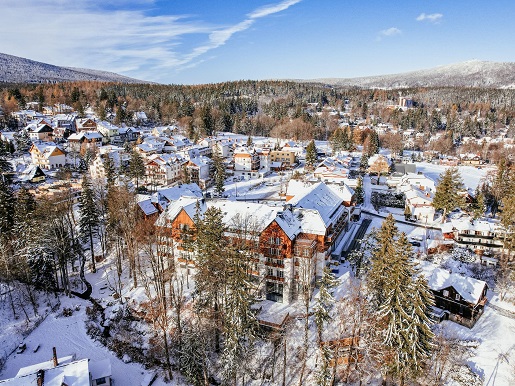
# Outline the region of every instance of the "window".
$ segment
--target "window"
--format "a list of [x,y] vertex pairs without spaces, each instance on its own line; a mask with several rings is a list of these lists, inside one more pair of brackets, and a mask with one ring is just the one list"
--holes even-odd
[[459,301],[460,299],[460,295],[458,294],[455,295],[455,300]]
[[284,272],[281,270],[277,270],[277,276],[281,278],[285,277],[284,276]]
[[106,379],[107,378],[104,377],[96,379],[96,384],[99,385],[106,384],[107,382],[106,383]]
[[443,292],[443,296],[445,297],[449,297],[449,291],[448,290],[444,290]]
[[268,268],[268,274],[269,276],[273,276],[273,269],[272,268]]

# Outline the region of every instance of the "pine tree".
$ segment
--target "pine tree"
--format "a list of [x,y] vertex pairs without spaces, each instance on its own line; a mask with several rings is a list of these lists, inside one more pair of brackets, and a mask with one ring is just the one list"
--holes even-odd
[[357,183],[355,190],[354,188],[355,195],[354,195],[356,203],[357,204],[359,205],[364,203],[364,198],[363,181],[362,177],[359,177]]
[[6,159],[9,153],[7,149],[3,146],[3,141],[0,141],[0,177],[3,181],[5,179],[4,178],[3,174],[12,170],[12,166],[10,162]]
[[227,242],[224,234],[226,229],[223,219],[223,214],[219,208],[209,207],[201,218],[198,210],[194,220],[196,228],[196,232],[194,245],[195,251],[195,260],[197,268],[195,279],[197,295],[195,300],[196,310],[214,323],[215,349],[218,353],[220,349],[220,342],[221,326],[223,307],[223,296],[226,284],[227,273],[226,266],[225,251],[227,248]]
[[470,211],[471,209],[473,219],[478,219],[485,215],[485,201],[483,191],[480,186],[481,185],[478,185],[475,190],[475,195],[473,203],[470,206]]
[[14,225],[15,205],[16,202],[12,188],[2,179],[0,179],[0,235],[5,236],[11,234]]
[[215,187],[214,188],[216,193],[221,196],[225,190],[224,185],[226,176],[225,167],[223,163],[223,159],[220,153],[217,149],[213,155],[211,168],[212,172],[212,177],[214,180]]
[[145,176],[145,164],[143,159],[141,155],[135,150],[131,150],[131,158],[129,162],[128,175],[132,178],[136,180],[136,189],[139,189],[139,180]]
[[91,183],[86,174],[83,177],[82,186],[82,190],[79,202],[80,221],[79,222],[80,231],[82,238],[88,240],[90,245],[91,259],[91,266],[92,272],[96,272],[94,248],[94,236],[98,234],[99,218],[98,208],[96,206],[96,201]]
[[335,301],[331,291],[339,284],[328,266],[325,266],[323,272],[322,277],[319,283],[319,293],[314,308],[314,319],[317,329],[317,336],[318,346],[322,363],[317,375],[317,385],[328,385],[330,381],[331,375],[329,364],[331,357],[331,351],[327,345],[323,346],[322,341],[324,328],[324,324],[331,320],[331,315],[330,313],[334,305]]
[[360,171],[362,172],[366,172],[368,168],[368,162],[369,158],[368,154],[364,153],[363,153],[361,157],[360,164]]
[[343,135],[344,135],[342,130],[339,126],[333,133],[330,139],[330,143],[332,148],[333,154],[334,155],[335,155],[341,151],[344,150],[344,142]]
[[116,181],[117,175],[116,168],[113,159],[107,155],[106,156],[103,163],[104,167],[104,172],[107,184],[108,189],[114,185]]
[[395,258],[397,251],[393,242],[396,236],[398,231],[395,225],[395,219],[390,213],[382,224],[375,236],[376,240],[375,246],[371,253],[370,262],[370,269],[367,275],[367,284],[371,297],[371,303],[376,306],[379,306],[385,297],[388,290],[387,285],[387,273],[391,263]]
[[399,234],[392,215],[388,215],[377,235],[377,247],[372,251],[371,267],[366,280],[368,290],[371,296],[372,305],[376,311],[379,322],[379,332],[383,337],[383,346],[378,359],[382,365],[383,373],[397,377],[402,385],[406,379],[414,378],[421,372],[424,361],[431,355],[433,334],[430,328],[429,312],[434,302],[430,291],[425,280],[418,275],[411,260],[413,253],[412,248],[405,234]]
[[317,159],[317,151],[316,146],[314,140],[310,141],[306,148],[306,160],[305,162],[306,168],[310,170],[314,169]]
[[457,168],[447,168],[440,176],[436,189],[432,205],[437,210],[443,210],[443,215],[442,222],[445,221],[446,214],[456,208],[460,208],[464,206],[464,201],[463,197],[459,195],[459,191],[463,189],[463,185],[460,174]]

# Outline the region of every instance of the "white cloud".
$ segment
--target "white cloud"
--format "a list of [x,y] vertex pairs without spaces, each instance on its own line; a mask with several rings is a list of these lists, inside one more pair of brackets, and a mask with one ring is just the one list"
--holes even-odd
[[[201,20],[195,20],[191,15],[172,15],[148,16],[144,10],[153,6],[153,0],[78,0],[71,2],[63,0],[4,0],[0,20],[0,52],[58,65],[76,67],[90,68],[124,73],[137,78],[158,81],[166,81],[171,72],[193,66],[204,61],[199,57],[225,44],[233,35],[249,28],[258,19],[284,10],[302,0],[289,0],[259,8],[243,17],[241,21],[229,26],[214,25]],[[205,36],[207,40],[189,48],[185,39],[189,36]],[[108,11],[99,6],[107,3],[112,7]]]
[[286,0],[278,4],[272,4],[261,7],[248,14],[248,18],[255,19],[267,16],[284,10],[298,3],[302,0]]
[[395,27],[391,27],[391,28],[386,29],[379,32],[379,35],[383,37],[388,37],[398,35],[402,33],[403,32],[399,29]]
[[444,14],[438,13],[428,14],[422,13],[415,19],[418,21],[428,21],[432,23],[437,23],[442,19],[443,15]]

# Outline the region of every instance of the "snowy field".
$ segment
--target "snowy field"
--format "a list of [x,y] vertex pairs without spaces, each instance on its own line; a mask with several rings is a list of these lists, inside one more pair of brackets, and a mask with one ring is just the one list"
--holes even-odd
[[[489,170],[495,170],[491,167],[478,169],[473,166],[459,166],[458,169],[461,175],[463,182],[467,188],[474,190],[476,187],[486,175]],[[426,162],[416,162],[415,164],[418,172],[422,172],[423,174],[437,182],[441,174],[449,167],[442,165],[438,165]]]
[[[148,372],[141,365],[134,363],[125,363],[119,359],[110,351],[99,343],[93,340],[87,335],[85,326],[86,314],[86,307],[92,305],[87,301],[75,298],[71,299],[63,296],[61,309],[65,307],[74,308],[78,305],[80,309],[67,318],[58,312],[49,315],[24,341],[28,348],[21,354],[12,354],[6,362],[4,370],[0,375],[0,379],[14,377],[20,368],[49,360],[52,356],[52,347],[56,347],[58,357],[70,355],[75,355],[77,359],[89,358],[93,362],[108,358],[111,362],[112,376],[117,385],[139,385]],[[32,350],[39,344],[39,349],[35,354]],[[158,380],[154,385],[166,385]]]

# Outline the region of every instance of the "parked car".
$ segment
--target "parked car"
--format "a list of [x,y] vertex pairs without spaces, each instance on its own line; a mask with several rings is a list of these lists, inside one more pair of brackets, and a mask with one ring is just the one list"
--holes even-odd
[[417,241],[410,241],[410,243],[412,246],[419,247],[421,246],[421,243]]
[[22,342],[23,343],[20,343],[17,349],[16,353],[19,354],[23,353],[26,349],[26,343]]

